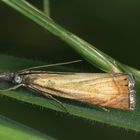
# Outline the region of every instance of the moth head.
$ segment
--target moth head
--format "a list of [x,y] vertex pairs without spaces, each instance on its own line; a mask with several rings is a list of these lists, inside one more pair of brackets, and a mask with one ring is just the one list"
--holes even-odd
[[0,74],[0,81],[13,82],[11,83],[20,84],[22,81],[22,79],[20,75],[16,73],[8,72],[6,73],[4,73]]

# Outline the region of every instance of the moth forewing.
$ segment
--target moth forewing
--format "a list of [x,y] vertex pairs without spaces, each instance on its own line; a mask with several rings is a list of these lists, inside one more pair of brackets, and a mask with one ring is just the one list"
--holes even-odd
[[135,106],[134,87],[134,82],[133,77],[129,74],[123,74],[94,73],[51,73],[47,72],[41,73],[34,73],[30,72],[30,74],[23,74],[22,77],[25,86],[26,86],[35,90],[42,92],[47,95],[49,94],[53,96],[56,96],[64,98],[71,99],[91,104],[106,107],[110,107],[119,109],[130,110],[134,110]]

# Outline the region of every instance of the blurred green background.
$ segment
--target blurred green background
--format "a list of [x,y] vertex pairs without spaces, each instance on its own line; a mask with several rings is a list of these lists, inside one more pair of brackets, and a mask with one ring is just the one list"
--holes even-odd
[[[50,1],[51,17],[58,23],[70,31],[76,34],[109,55],[121,62],[139,69],[140,65],[138,62],[140,47],[140,0],[115,0],[117,1],[109,0],[104,1],[102,0],[88,0],[84,1],[78,0],[73,1],[59,0],[60,1],[52,0]],[[111,126],[95,122],[92,122],[64,114],[19,102],[5,97],[0,97],[0,114],[4,115],[8,117],[38,130],[56,138],[64,140],[79,139],[83,140],[86,139],[124,139],[131,140],[140,138],[140,133]],[[39,60],[50,63],[70,61],[70,60],[81,59],[81,57],[72,50],[68,45],[39,26],[1,2],[0,3],[0,18],[1,16],[0,25],[0,53],[16,56],[23,58],[28,58],[34,60]],[[76,67],[83,71],[100,72],[98,70],[86,62],[84,62]],[[43,9],[43,1],[33,0],[28,0],[40,9]]]

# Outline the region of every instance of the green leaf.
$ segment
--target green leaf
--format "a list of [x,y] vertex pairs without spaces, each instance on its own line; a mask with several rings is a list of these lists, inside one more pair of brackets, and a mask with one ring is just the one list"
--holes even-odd
[[[42,12],[37,9],[24,0],[21,1],[17,0],[2,0],[2,1],[18,11],[35,22],[39,25],[43,27],[45,29],[49,31],[53,34],[57,36],[70,45],[68,46],[72,48],[77,52],[84,58],[93,65],[106,72],[119,72],[123,71],[126,72],[130,72],[134,74],[134,75],[138,72],[134,68],[132,72],[129,68],[129,70],[125,71],[126,69],[124,68],[125,66],[109,56],[95,47],[77,36],[70,32],[65,29],[56,23],[49,17],[48,17]],[[137,76],[140,74],[136,75]]]
[[[110,112],[106,112],[104,111],[100,108],[96,106],[90,106],[73,101],[66,100],[62,100],[63,104],[67,107],[67,109],[71,115],[72,115],[92,120],[101,121],[99,122],[107,123],[111,125],[115,125],[117,126],[135,130],[138,131],[140,131],[140,124],[139,126],[140,120],[139,121],[140,112],[140,105],[138,102],[136,110],[131,112],[132,111],[126,111],[114,109],[110,109]],[[24,89],[20,90],[11,91],[7,93],[4,92],[3,95],[14,99],[28,103],[35,105],[39,105],[39,106],[51,109],[58,111],[64,112],[63,108],[61,108],[61,106],[54,101],[50,100],[46,98],[40,97],[33,93],[28,90],[26,90],[23,88]],[[25,59],[18,58],[4,55],[0,55],[0,59],[1,69],[2,67],[1,72],[9,71],[10,70],[14,70],[14,71],[22,69],[29,66],[31,64],[32,66],[34,66],[38,64],[39,65],[44,62],[37,62]],[[64,70],[63,67],[56,67],[54,68],[58,70],[56,71]]]
[[52,139],[52,140],[54,139],[50,137],[44,134],[40,133],[40,132],[30,128],[14,121],[0,115],[0,139],[3,140],[27,140],[25,139],[32,140],[47,140],[47,139],[51,140]]
[[45,14],[47,14],[45,15],[49,17],[50,15],[50,7],[49,9],[50,5],[49,7],[50,3],[49,0],[43,0],[43,8]]
[[105,54],[90,44],[83,40],[77,36],[68,31],[59,25],[55,23],[52,19],[48,17],[42,12],[37,9],[28,3],[24,0],[21,1],[17,0],[1,0],[4,2],[21,13],[35,22],[52,33],[53,34],[57,36],[70,45],[68,46],[72,48],[77,52],[84,58],[93,65],[107,72],[108,71],[112,71],[112,69],[116,72],[120,72],[120,70],[107,58]]

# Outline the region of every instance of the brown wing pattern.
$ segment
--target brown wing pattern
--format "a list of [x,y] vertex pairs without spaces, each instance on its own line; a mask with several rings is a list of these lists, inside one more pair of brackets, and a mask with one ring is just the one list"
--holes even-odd
[[30,80],[30,83],[29,83],[32,87],[44,92],[48,93],[52,95],[70,99],[72,99],[84,102],[101,106],[106,106],[121,109],[129,109],[130,103],[129,94],[129,88],[128,86],[129,82],[126,74],[117,74],[114,76],[110,74],[102,74],[82,73],[67,74],[63,73],[57,74],[52,73],[47,73],[45,74],[34,74],[26,75],[26,79],[28,79],[28,83]]

